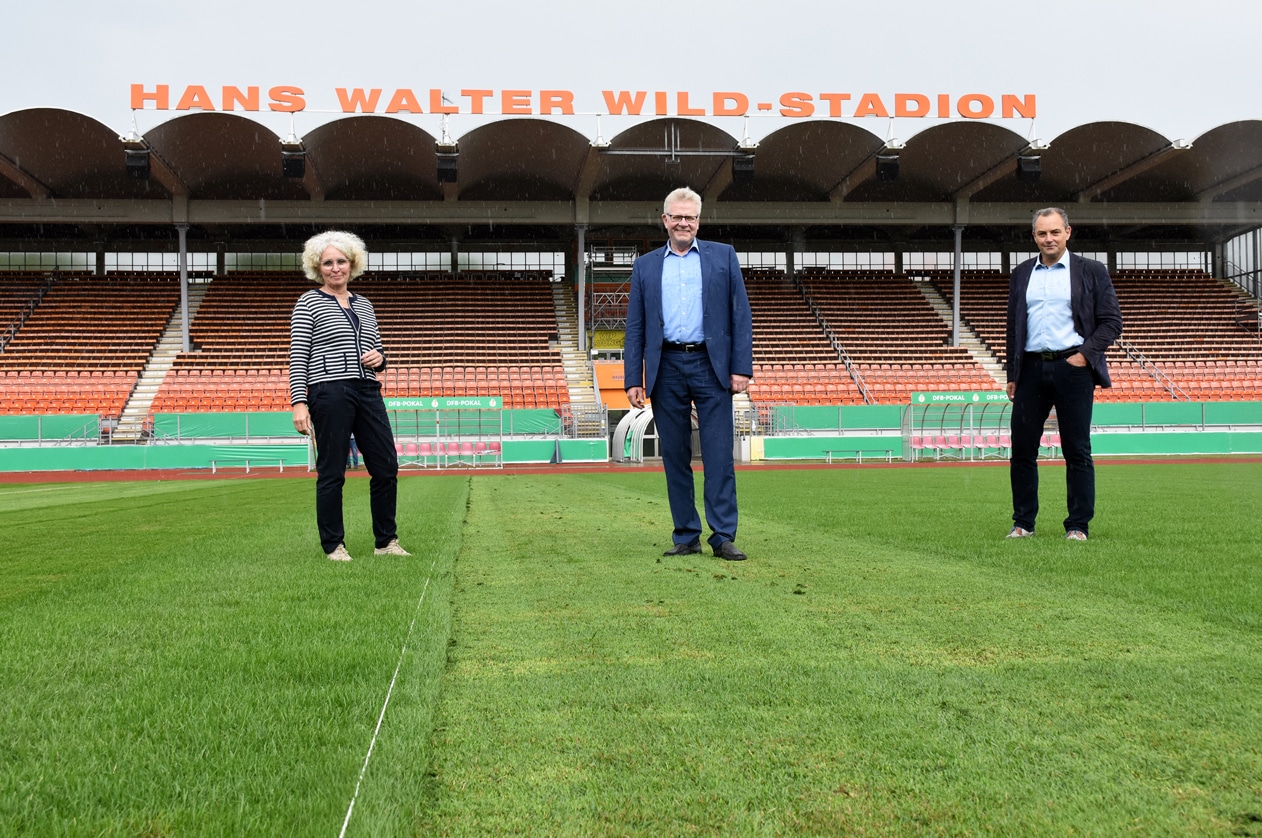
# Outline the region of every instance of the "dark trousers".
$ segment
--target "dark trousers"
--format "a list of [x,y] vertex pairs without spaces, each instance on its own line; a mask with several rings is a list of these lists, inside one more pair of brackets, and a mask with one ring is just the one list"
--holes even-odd
[[1062,449],[1066,464],[1066,480],[1068,515],[1064,522],[1065,530],[1077,529],[1085,533],[1094,514],[1095,498],[1095,481],[1090,436],[1094,389],[1095,384],[1090,368],[1072,366],[1066,359],[1046,360],[1036,354],[1025,354],[1013,400],[1011,427],[1012,449],[1010,468],[1014,524],[1033,532],[1039,508],[1037,459],[1040,441],[1051,409],[1056,408]]
[[706,519],[713,533],[708,540],[713,548],[735,539],[738,517],[733,448],[732,396],[729,383],[719,381],[705,352],[663,351],[651,399],[667,483],[669,503],[674,526],[672,539],[675,544],[687,544],[699,539],[703,529],[696,507],[692,457],[692,404],[696,406],[704,472],[703,494]]
[[375,545],[382,548],[397,536],[396,519],[398,458],[379,383],[363,379],[344,379],[312,385],[308,390],[308,409],[312,420],[317,451],[316,514],[320,540],[326,554],[345,541],[342,498],[350,440],[353,433],[370,477],[370,503]]

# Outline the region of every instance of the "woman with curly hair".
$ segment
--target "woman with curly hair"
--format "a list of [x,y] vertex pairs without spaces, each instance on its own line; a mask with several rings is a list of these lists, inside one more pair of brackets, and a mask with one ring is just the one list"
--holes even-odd
[[365,298],[348,290],[349,282],[364,272],[368,260],[363,240],[349,232],[329,231],[307,240],[302,257],[305,274],[319,286],[301,295],[291,314],[290,387],[294,429],[314,436],[317,451],[316,514],[321,545],[329,559],[348,562],[352,558],[345,546],[342,495],[351,436],[355,437],[370,478],[370,503],[376,555],[410,556],[399,544],[396,527],[398,461],[392,432],[376,374],[387,366],[373,305]]

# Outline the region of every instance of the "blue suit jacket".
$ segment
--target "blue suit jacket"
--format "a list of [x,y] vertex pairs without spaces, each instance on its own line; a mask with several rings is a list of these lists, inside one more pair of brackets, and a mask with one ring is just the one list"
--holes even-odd
[[[702,269],[703,323],[707,352],[716,376],[725,387],[733,374],[753,377],[753,338],[751,313],[739,263],[734,249],[726,244],[697,240]],[[629,297],[624,355],[624,388],[641,386],[651,396],[659,366],[664,336],[664,325],[661,300],[661,276],[668,245],[638,257],[633,266]]]
[[[1115,290],[1105,264],[1082,257],[1071,252],[1069,261],[1072,315],[1076,331],[1085,338],[1080,350],[1087,360],[1097,386],[1112,387],[1104,354],[1122,332],[1123,322]],[[1006,370],[1008,383],[1018,381],[1027,333],[1027,291],[1037,257],[1020,264],[1011,275],[1007,311]]]

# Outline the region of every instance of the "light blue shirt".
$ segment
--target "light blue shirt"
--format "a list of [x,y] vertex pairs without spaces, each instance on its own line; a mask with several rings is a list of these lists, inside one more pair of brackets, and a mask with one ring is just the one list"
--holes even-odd
[[680,343],[702,343],[705,337],[703,316],[701,259],[695,238],[688,252],[681,256],[668,246],[662,268],[661,291],[664,339],[669,342]]
[[1027,335],[1025,352],[1059,351],[1082,345],[1085,339],[1076,332],[1072,316],[1069,253],[1066,249],[1059,261],[1048,268],[1038,259],[1031,274],[1026,296],[1027,310]]

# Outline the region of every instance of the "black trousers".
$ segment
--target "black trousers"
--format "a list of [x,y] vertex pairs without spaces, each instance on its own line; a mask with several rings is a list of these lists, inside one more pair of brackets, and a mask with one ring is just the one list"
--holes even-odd
[[370,477],[370,503],[375,546],[384,547],[397,536],[396,519],[398,460],[393,438],[379,383],[364,379],[344,379],[312,385],[308,389],[308,405],[317,449],[316,516],[321,544],[326,554],[345,541],[343,518],[343,489],[352,432]]
[[1095,480],[1090,435],[1095,382],[1089,367],[1074,367],[1066,359],[1044,360],[1037,354],[1027,353],[1024,358],[1019,381],[1014,396],[1011,423],[1012,445],[1010,472],[1015,524],[1033,532],[1039,509],[1037,462],[1040,440],[1052,407],[1056,409],[1063,453],[1066,463],[1066,480],[1068,515],[1064,521],[1065,530],[1077,529],[1086,534],[1095,509]]

